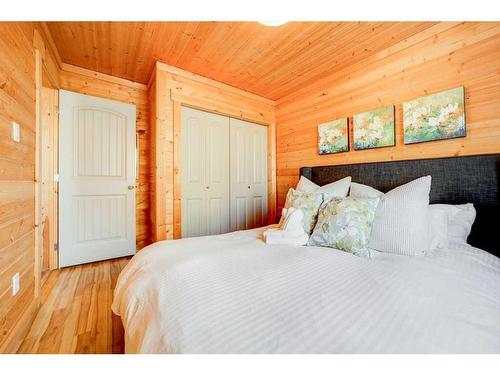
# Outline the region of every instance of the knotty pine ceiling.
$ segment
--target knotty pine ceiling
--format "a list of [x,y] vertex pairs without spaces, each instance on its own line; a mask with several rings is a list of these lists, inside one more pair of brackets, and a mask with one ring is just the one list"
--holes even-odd
[[256,94],[274,100],[281,98],[312,82],[368,57],[432,26],[434,22],[290,22],[280,27],[268,27],[255,22],[48,22],[47,24],[63,62],[138,82],[147,83],[157,60]]

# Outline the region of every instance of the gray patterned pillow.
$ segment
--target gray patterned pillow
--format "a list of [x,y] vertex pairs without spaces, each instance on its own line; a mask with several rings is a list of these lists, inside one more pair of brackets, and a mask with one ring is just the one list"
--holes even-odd
[[308,246],[319,246],[330,247],[345,251],[360,256],[369,257],[369,251],[367,247],[370,237],[373,221],[380,198],[355,198],[351,197],[343,198],[334,197],[323,204],[320,209],[316,226],[308,242]]
[[323,201],[323,193],[308,193],[296,190],[290,188],[287,194],[285,208],[293,207],[299,209],[301,209],[304,215],[303,223],[305,232],[310,235],[316,223],[317,218],[319,209]]

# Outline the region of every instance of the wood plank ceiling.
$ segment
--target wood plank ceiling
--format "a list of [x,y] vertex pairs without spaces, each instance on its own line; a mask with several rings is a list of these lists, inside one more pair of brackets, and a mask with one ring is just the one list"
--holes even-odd
[[279,27],[268,27],[255,22],[50,22],[47,23],[63,62],[142,83],[147,83],[156,60],[166,63],[274,100],[281,98],[310,83],[347,66],[356,63],[433,25],[433,22],[291,22]]

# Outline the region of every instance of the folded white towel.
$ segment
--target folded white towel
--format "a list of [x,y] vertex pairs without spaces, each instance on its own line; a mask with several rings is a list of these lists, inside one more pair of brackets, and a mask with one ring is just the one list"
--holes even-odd
[[285,212],[285,217],[280,227],[281,228],[274,228],[266,230],[263,234],[266,244],[280,244],[303,245],[307,243],[309,237],[305,232],[303,228],[303,213],[300,209],[290,208]]
[[307,244],[309,237],[306,233],[295,235],[285,234],[284,231],[277,229],[274,230],[270,229],[264,232],[265,243],[273,245],[274,244],[285,244],[301,246]]

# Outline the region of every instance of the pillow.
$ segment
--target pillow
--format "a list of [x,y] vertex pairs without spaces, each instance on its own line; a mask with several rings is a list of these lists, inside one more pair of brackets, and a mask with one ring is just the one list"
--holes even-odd
[[333,197],[335,196],[342,197],[346,197],[348,193],[351,182],[351,178],[350,176],[326,185],[322,186],[321,187],[303,176],[301,176],[298,184],[296,190],[308,193],[326,193]]
[[[429,205],[429,232],[430,236],[429,241],[429,250],[432,251],[438,249],[448,248],[448,216],[446,211],[434,205]],[[384,195],[381,191],[367,185],[352,182],[351,185],[349,196],[356,197],[380,197]]]
[[317,189],[320,187],[316,184],[305,177],[301,175],[298,183],[296,187],[296,190],[308,193],[312,193]]
[[350,197],[344,198],[335,197],[321,205],[317,223],[307,245],[314,246],[318,246],[331,247],[351,253],[360,256],[369,257],[369,251],[366,247],[369,241],[373,222],[377,206],[379,202],[380,198],[354,198]]
[[438,206],[442,205],[429,205],[429,226],[430,240],[429,249],[431,252],[437,249],[444,249],[448,248],[448,216],[446,210]]
[[349,196],[352,197],[356,197],[375,198],[383,196],[385,194],[378,190],[371,187],[370,186],[352,182],[350,188]]
[[470,203],[459,205],[439,204],[431,205],[437,207],[446,212],[448,221],[448,239],[451,241],[463,244],[467,243],[467,239],[469,235],[476,216],[476,211],[473,204]]
[[[437,249],[443,249],[448,247],[448,214],[445,209],[438,207],[439,205],[429,205],[429,250],[433,251]],[[374,198],[383,196],[384,194],[378,190],[367,185],[352,182],[349,194],[350,197],[367,197]]]
[[323,194],[319,193],[308,193],[296,190],[290,188],[287,194],[285,205],[287,209],[292,207],[294,208],[301,209],[304,215],[303,222],[305,232],[310,235],[315,225],[317,218],[319,208],[323,201]]
[[431,176],[425,176],[398,187],[388,192],[381,197],[374,219],[369,247],[378,251],[398,254],[403,255],[418,255],[425,254],[429,249],[429,221],[428,219],[429,195],[431,183]]

